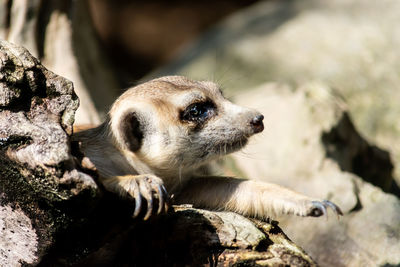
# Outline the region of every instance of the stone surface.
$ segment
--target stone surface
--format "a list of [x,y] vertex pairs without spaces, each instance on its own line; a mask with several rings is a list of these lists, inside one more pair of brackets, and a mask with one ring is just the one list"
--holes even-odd
[[400,83],[400,75],[398,71],[400,67],[400,30],[397,26],[400,21],[400,2],[395,0],[374,1],[352,0],[332,0],[284,1],[264,1],[234,15],[212,29],[189,48],[183,52],[180,58],[156,72],[154,76],[169,74],[181,74],[198,79],[211,79],[221,83],[227,96],[235,95],[239,91],[249,89],[268,81],[287,83],[295,87],[311,81],[319,81],[340,91],[349,105],[349,109],[355,124],[363,136],[380,147],[390,152],[395,164],[395,177],[400,185],[400,104],[400,91],[398,87]]
[[238,103],[256,108],[265,115],[266,128],[263,133],[252,140],[244,151],[233,155],[235,169],[240,169],[239,175],[281,184],[310,196],[323,199],[328,199],[339,205],[345,214],[339,221],[331,212],[327,221],[322,218],[305,218],[290,216],[283,216],[278,218],[282,227],[296,243],[303,247],[322,266],[378,266],[388,264],[400,264],[400,201],[397,197],[386,193],[356,176],[366,174],[375,176],[374,181],[380,180],[382,186],[393,180],[390,175],[390,159],[387,153],[369,144],[358,134],[351,121],[345,103],[332,89],[321,84],[313,83],[294,90],[289,87],[276,84],[265,84],[253,90],[239,94],[235,98]]
[[[70,152],[69,136],[72,132],[72,124],[74,120],[74,113],[78,106],[78,100],[73,91],[72,83],[54,74],[46,69],[23,48],[4,41],[0,40],[0,151],[0,228],[0,266],[15,266],[21,264],[37,264],[44,255],[53,247],[58,235],[70,227],[73,221],[83,219],[82,211],[93,202],[98,191],[97,185],[91,177],[79,170]],[[81,200],[86,200],[86,204],[77,204]]]
[[354,179],[354,187],[355,193],[358,198],[358,204],[340,220],[331,215],[328,221],[319,221],[305,218],[301,218],[297,220],[291,219],[287,221],[281,220],[280,222],[283,229],[293,241],[299,244],[322,266],[398,266],[400,262],[400,240],[399,236],[400,230],[400,203],[399,199],[390,194],[383,193],[380,189],[358,179]]
[[32,225],[30,218],[25,215],[24,212],[19,209],[14,209],[9,206],[0,206],[0,214],[1,212],[0,223],[1,234],[0,237],[0,266],[15,266],[20,262],[24,262],[30,264],[36,262],[37,258],[38,237]]

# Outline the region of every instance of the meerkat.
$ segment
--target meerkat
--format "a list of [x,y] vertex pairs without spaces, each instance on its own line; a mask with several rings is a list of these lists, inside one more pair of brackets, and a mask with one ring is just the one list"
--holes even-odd
[[254,110],[238,106],[224,98],[220,89],[215,83],[207,81],[196,81],[180,76],[167,76],[152,80],[127,90],[113,104],[106,120],[100,126],[75,133],[72,139],[80,142],[82,151],[97,168],[101,182],[107,190],[134,200],[135,206],[133,217],[144,214],[143,219],[166,211],[169,195],[174,195],[174,204],[189,204],[201,208],[232,211],[247,216],[261,218],[270,218],[279,214],[292,214],[302,216],[319,216],[327,214],[328,206],[338,215],[342,215],[340,208],[330,201],[311,198],[275,184],[236,178],[198,175],[196,171],[202,166],[222,156],[239,150],[244,147],[251,136],[264,131],[263,115]]

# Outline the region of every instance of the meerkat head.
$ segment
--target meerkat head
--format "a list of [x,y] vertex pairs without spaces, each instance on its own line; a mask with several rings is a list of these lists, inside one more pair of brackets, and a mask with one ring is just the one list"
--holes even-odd
[[110,112],[110,120],[112,132],[114,136],[115,144],[122,152],[133,155],[156,172],[191,169],[219,156],[227,154],[238,150],[246,144],[249,137],[264,130],[263,116],[257,111],[238,106],[225,99],[217,85],[207,81],[193,81],[181,76],[168,76],[153,80],[132,88],[125,92],[114,104]]

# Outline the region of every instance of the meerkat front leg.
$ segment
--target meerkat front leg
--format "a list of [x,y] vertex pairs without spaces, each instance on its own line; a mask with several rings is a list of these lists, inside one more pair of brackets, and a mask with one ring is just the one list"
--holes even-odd
[[144,216],[144,220],[147,220],[153,213],[154,199],[158,199],[158,208],[156,214],[159,214],[168,210],[168,201],[169,197],[161,179],[156,176],[150,174],[148,175],[130,175],[118,176],[102,179],[102,182],[106,189],[110,191],[118,194],[124,197],[128,196],[133,198],[135,202],[135,209],[132,217],[137,217],[142,209],[143,205],[142,200],[147,201],[147,210]]
[[215,209],[222,209],[237,212],[247,216],[265,218],[280,214],[292,214],[300,216],[311,216],[316,217],[327,214],[327,208],[329,207],[338,215],[343,215],[339,207],[327,200],[317,200],[298,193],[278,185],[274,184],[241,179],[222,177],[197,177],[188,182],[178,195],[176,202],[181,203],[192,203],[194,206]]

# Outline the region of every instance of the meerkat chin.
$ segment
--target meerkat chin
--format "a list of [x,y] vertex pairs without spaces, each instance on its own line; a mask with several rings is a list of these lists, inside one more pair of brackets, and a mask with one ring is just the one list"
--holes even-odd
[[174,194],[174,201],[204,208],[234,211],[247,216],[266,218],[280,214],[293,214],[301,216],[320,216],[326,214],[329,206],[337,215],[342,215],[341,209],[330,201],[311,198],[274,184],[227,177],[201,176],[195,173],[198,168],[212,160],[243,148],[251,136],[264,131],[263,115],[254,110],[238,106],[224,98],[219,88],[215,83],[207,81],[194,81],[181,76],[167,76],[149,81],[129,89],[116,100],[111,109],[105,122],[98,127],[77,132],[72,139],[80,142],[84,153],[96,167],[99,173],[101,183],[110,191],[135,200],[134,218],[143,213],[144,219],[166,211],[168,207],[168,193]]

